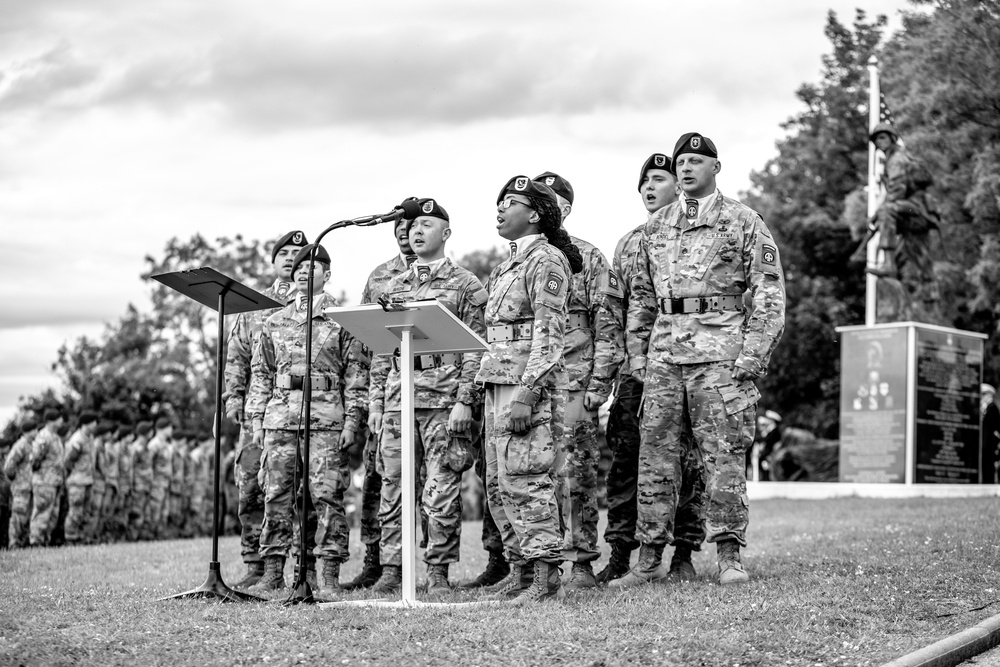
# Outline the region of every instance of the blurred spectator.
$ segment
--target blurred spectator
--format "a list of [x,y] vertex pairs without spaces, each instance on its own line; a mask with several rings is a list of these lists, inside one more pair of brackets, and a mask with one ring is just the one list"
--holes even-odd
[[1000,410],[996,402],[996,389],[991,385],[983,383],[981,387],[982,450],[982,479],[983,483],[993,484],[998,483],[998,464],[1000,464]]
[[781,415],[772,410],[767,410],[757,417],[756,428],[756,434],[753,445],[747,452],[747,461],[748,479],[756,481],[771,481],[771,458],[781,438]]

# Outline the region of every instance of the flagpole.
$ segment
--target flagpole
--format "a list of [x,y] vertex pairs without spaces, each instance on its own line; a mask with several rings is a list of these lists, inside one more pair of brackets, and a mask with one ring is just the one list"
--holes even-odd
[[[873,54],[868,61],[868,67],[870,78],[869,113],[869,134],[879,122],[880,102],[880,92],[878,60]],[[879,182],[877,170],[877,161],[876,148],[872,142],[867,141],[869,152],[868,161],[868,202],[867,211],[869,220],[873,217],[879,206]],[[876,323],[877,309],[877,276],[866,271],[865,326],[871,326]],[[866,250],[866,260],[867,266],[874,266],[878,261],[879,234],[875,233],[869,241]]]

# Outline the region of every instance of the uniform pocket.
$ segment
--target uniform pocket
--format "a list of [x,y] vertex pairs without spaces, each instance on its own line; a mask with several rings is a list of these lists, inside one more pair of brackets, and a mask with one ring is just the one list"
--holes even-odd
[[755,405],[759,399],[760,395],[759,391],[756,386],[752,381],[748,380],[735,385],[731,384],[721,388],[720,389],[725,408],[725,411],[728,416],[733,416],[738,414],[744,410]]
[[511,433],[503,435],[499,448],[498,455],[503,457],[509,474],[514,475],[534,475],[543,474],[551,471],[555,462],[555,448],[552,436],[550,423],[546,422],[534,426],[526,432],[518,434]]

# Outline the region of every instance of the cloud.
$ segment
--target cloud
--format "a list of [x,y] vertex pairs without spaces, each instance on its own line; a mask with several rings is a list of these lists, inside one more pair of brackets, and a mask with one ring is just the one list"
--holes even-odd
[[0,113],[40,107],[61,108],[77,108],[90,104],[94,86],[98,81],[100,72],[99,66],[82,61],[67,41],[62,41],[39,55],[12,63],[0,75]]

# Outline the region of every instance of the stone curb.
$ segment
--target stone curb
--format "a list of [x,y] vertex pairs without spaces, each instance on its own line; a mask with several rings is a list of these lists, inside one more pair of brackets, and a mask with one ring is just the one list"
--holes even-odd
[[968,629],[957,633],[935,643],[887,663],[882,667],[952,667],[974,656],[984,652],[1000,644],[1000,615],[995,615]]

